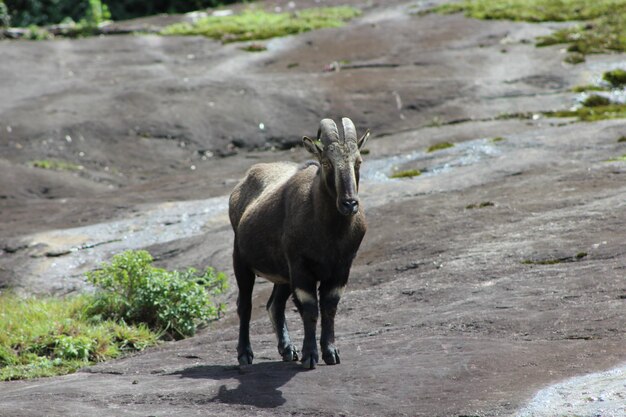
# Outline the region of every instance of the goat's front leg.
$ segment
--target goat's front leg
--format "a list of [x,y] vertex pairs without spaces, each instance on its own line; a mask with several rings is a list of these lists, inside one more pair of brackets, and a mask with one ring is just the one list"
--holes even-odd
[[327,365],[340,364],[339,350],[335,346],[334,322],[338,304],[342,295],[344,287],[334,283],[323,282],[320,286],[320,295],[321,325],[322,326],[320,343],[322,352],[322,358]]
[[304,368],[310,369],[314,369],[319,361],[319,357],[316,340],[316,329],[319,312],[318,311],[318,303],[316,291],[316,280],[311,276],[301,272],[297,272],[291,276],[295,303],[299,311],[303,321],[304,331],[304,339],[302,351],[302,363]]

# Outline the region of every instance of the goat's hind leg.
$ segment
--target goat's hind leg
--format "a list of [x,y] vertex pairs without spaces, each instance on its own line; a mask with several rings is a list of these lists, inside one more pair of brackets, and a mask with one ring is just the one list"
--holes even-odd
[[293,344],[290,339],[285,317],[285,311],[286,303],[291,293],[291,289],[289,284],[275,284],[271,295],[267,305],[267,310],[278,340],[278,351],[285,362],[298,361],[298,350]]
[[237,350],[239,365],[245,365],[252,364],[253,358],[254,357],[250,343],[249,330],[252,306],[252,295],[255,279],[255,274],[241,259],[236,244],[233,254],[233,265],[239,292],[237,302],[237,310],[240,322],[239,335]]

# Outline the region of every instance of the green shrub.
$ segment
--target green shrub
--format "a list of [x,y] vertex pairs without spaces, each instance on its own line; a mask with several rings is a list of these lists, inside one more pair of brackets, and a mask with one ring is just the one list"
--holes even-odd
[[0,28],[3,27],[10,27],[11,18],[7,7],[3,1],[0,1]]
[[88,314],[128,323],[145,323],[154,330],[175,339],[193,335],[199,322],[217,318],[222,310],[224,305],[215,305],[208,295],[216,296],[227,288],[226,277],[223,273],[217,273],[211,268],[207,268],[203,274],[199,274],[195,269],[189,269],[185,272],[169,271],[152,266],[152,258],[147,251],[128,251],[113,257],[109,264],[104,264],[101,269],[87,274],[89,282],[96,287],[95,301]]
[[603,80],[607,81],[610,85],[614,87],[619,88],[626,86],[626,70],[620,69],[610,71],[603,73]]
[[63,359],[76,359],[86,361],[89,359],[94,346],[94,341],[86,336],[81,336],[61,335],[55,340],[54,356]]
[[611,100],[603,96],[595,94],[592,94],[587,97],[582,103],[584,106],[588,107],[592,107],[607,106],[611,104]]

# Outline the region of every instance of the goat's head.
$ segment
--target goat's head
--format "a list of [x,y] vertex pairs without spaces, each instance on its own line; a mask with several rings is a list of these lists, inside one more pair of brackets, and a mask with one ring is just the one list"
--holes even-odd
[[369,130],[360,138],[358,138],[354,124],[349,118],[342,118],[343,137],[340,136],[337,126],[332,119],[323,119],[320,124],[316,141],[304,136],[303,142],[306,149],[317,157],[321,165],[321,175],[326,188],[336,200],[336,207],[341,214],[347,216],[357,213],[359,206],[358,192],[359,178],[359,170],[362,160],[360,151],[369,137]]

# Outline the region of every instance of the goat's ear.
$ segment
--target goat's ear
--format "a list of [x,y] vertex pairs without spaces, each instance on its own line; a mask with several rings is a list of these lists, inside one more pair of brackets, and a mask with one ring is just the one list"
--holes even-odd
[[357,145],[360,151],[363,147],[367,141],[370,135],[370,133],[369,128],[364,135],[357,141]]
[[322,150],[318,143],[306,136],[304,136],[303,139],[303,143],[306,150],[310,153],[319,157],[321,156]]

